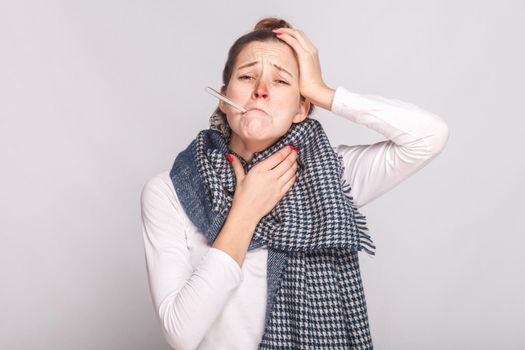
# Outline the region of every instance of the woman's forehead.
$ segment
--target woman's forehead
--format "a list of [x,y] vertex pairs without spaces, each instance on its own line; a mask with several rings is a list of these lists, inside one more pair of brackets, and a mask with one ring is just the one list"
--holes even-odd
[[[236,69],[247,65],[254,66],[260,66],[262,61],[263,64],[276,65],[288,71],[294,75],[297,71],[297,62],[291,48],[286,44],[275,42],[252,42],[245,46],[239,54],[236,61]],[[256,65],[252,63],[257,62]]]

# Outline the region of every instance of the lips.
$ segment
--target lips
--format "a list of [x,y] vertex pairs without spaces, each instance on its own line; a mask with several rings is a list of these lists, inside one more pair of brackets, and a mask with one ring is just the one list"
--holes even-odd
[[262,110],[264,109],[256,108],[251,108],[253,109],[248,109],[248,111],[246,113],[254,111],[264,112],[263,113],[267,114],[266,111]]

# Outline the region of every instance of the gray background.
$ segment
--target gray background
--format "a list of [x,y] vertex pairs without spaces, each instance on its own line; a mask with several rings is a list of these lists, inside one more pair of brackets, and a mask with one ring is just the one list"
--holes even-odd
[[[419,172],[362,209],[378,249],[375,258],[360,254],[374,343],[377,349],[525,349],[525,265],[523,217],[524,175],[525,50],[525,1],[469,1],[265,2],[85,1],[0,1],[0,130],[1,182],[0,223],[0,349],[169,349],[156,322],[147,284],[140,219],[139,196],[146,179],[171,167],[174,158],[206,124],[218,101],[203,91],[207,84],[218,88],[228,49],[236,38],[250,30],[261,17],[278,15],[305,32],[319,50],[324,80],[333,89],[340,85],[355,93],[370,93],[414,103],[444,118],[450,129],[449,141],[443,153]],[[384,139],[381,135],[318,108],[316,114],[334,144],[373,143]]]

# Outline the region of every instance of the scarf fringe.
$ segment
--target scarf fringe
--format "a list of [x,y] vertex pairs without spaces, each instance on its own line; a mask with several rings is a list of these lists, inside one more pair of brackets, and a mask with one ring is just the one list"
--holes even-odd
[[[375,255],[375,251],[376,247],[373,243],[371,236],[366,232],[370,232],[369,231],[366,225],[366,217],[360,213],[354,203],[353,196],[349,193],[351,193],[351,185],[341,176],[341,184],[343,192],[348,199],[355,213],[356,213],[355,220],[358,231],[359,237],[359,244],[357,248],[358,251],[362,250],[366,251],[370,255]],[[339,160],[341,161],[341,165],[344,164],[342,156],[338,155]]]

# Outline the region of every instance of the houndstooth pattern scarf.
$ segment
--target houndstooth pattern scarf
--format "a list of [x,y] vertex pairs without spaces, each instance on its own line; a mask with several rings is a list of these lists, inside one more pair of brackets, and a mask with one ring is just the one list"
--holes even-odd
[[233,153],[239,158],[246,172],[283,147],[290,144],[299,149],[296,181],[284,197],[257,225],[248,251],[265,246],[268,250],[267,276],[268,292],[264,333],[258,349],[373,349],[357,251],[363,250],[375,256],[373,242],[367,233],[366,220],[353,204],[349,184],[342,179],[343,166],[342,158],[335,153],[320,123],[311,117],[292,125],[288,132],[269,148],[253,154],[252,162],[248,162],[228,148],[231,130],[222,116],[212,115],[209,129],[200,131],[190,145],[176,157],[170,175],[180,201],[190,219],[212,244],[223,225],[230,209],[235,188],[235,176],[232,167],[225,157],[226,153]]

